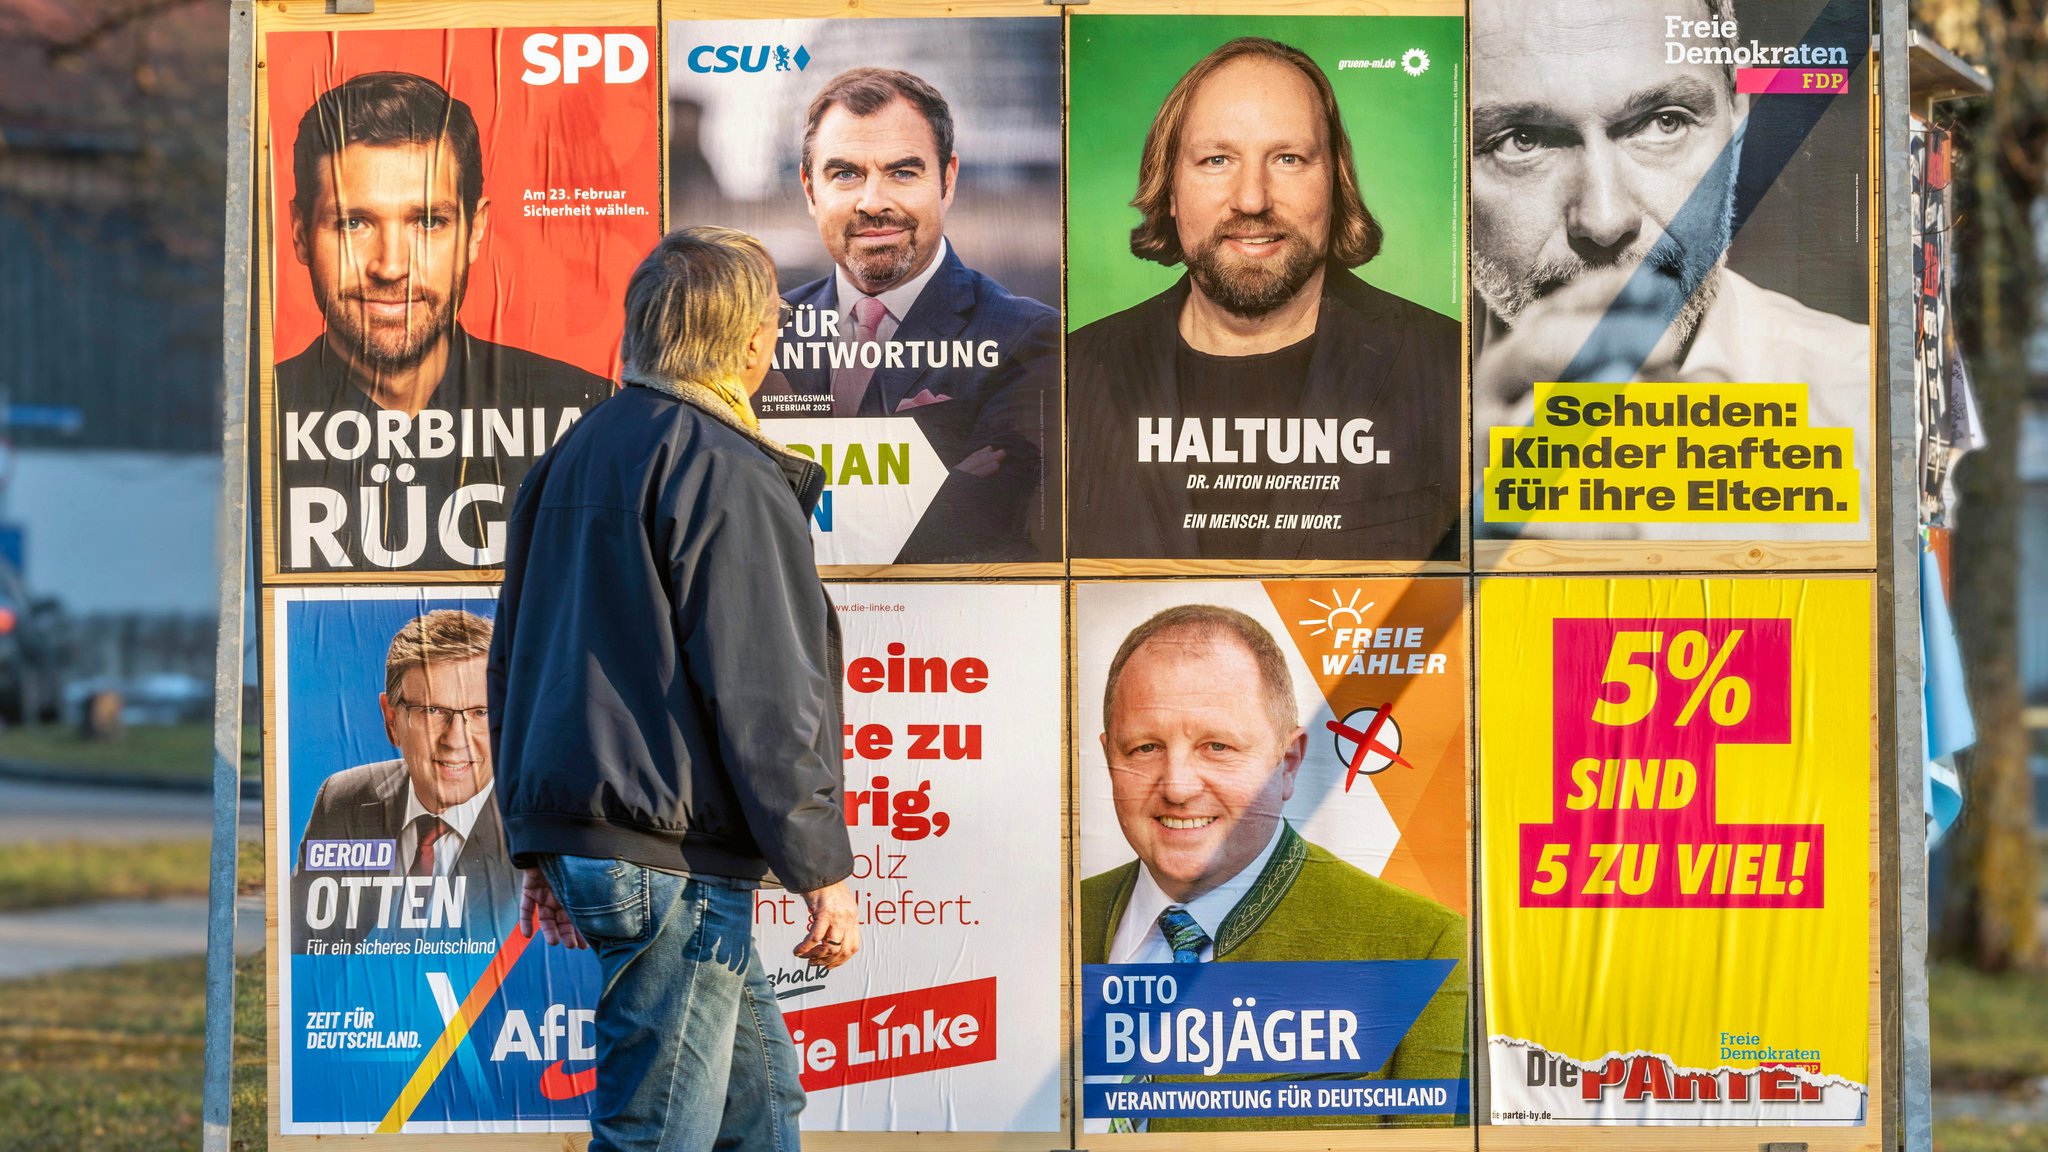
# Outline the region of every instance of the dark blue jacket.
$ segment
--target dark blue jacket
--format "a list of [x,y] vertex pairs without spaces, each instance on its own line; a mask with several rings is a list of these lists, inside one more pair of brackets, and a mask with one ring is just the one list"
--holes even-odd
[[773,876],[793,891],[822,888],[851,874],[852,864],[843,806],[839,634],[833,610],[815,571],[807,518],[823,487],[820,467],[761,441],[715,410],[642,387],[627,387],[589,411],[530,471],[514,503],[487,683],[498,798],[514,862],[524,866],[541,854],[582,855],[749,880]]
[[[913,417],[948,471],[945,483],[896,558],[897,563],[1018,562],[1060,560],[1059,320],[1056,310],[1032,298],[1013,295],[993,279],[966,266],[949,243],[946,256],[893,335],[892,341],[995,342],[997,366],[924,366],[881,367],[875,371],[857,415]],[[782,369],[757,398],[757,410],[772,417],[775,393],[830,396],[831,371],[804,358],[805,367]],[[839,308],[834,274],[785,292],[787,303],[830,311]],[[982,477],[949,470],[984,446],[1002,449],[1006,456],[993,476]]]

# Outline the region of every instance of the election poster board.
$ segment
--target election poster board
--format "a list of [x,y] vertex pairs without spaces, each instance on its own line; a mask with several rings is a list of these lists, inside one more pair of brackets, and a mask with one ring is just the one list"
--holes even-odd
[[1816,1147],[1874,1147],[1879,1065],[1875,1004],[1874,724],[1871,585],[1867,577],[1796,579],[1481,579],[1478,597],[1479,776],[1486,1031],[1493,1146],[1551,1146],[1504,1131],[1513,1126],[1649,1125],[1796,1129]]
[[1075,575],[1463,570],[1463,8],[1446,4],[1431,16],[1172,15],[1077,11],[1070,20],[1067,231],[1068,296],[1069,549]]
[[1063,780],[1061,686],[1062,595],[1058,584],[890,584],[831,584],[846,647],[846,813],[856,859],[850,885],[860,910],[862,951],[830,972],[790,956],[807,931],[804,904],[790,893],[764,889],[756,900],[755,933],[799,1057],[806,1142],[862,1133],[954,1134],[957,1147],[1044,1149],[1064,1135],[1062,977]]
[[554,946],[517,930],[519,886],[496,805],[483,676],[497,598],[493,586],[436,586],[279,589],[267,593],[272,885],[275,1079],[271,1090],[280,1133],[289,1136],[557,1133],[585,1131],[594,1070],[598,969],[591,953]]
[[1061,20],[1042,5],[1034,15],[936,19],[685,19],[669,24],[670,204],[677,222],[733,226],[762,238],[777,266],[787,310],[770,374],[753,401],[765,433],[825,466],[828,483],[812,519],[819,565],[828,575],[1061,575]]
[[1472,4],[1471,191],[1472,494],[1476,561],[1482,570],[1868,568],[1874,563],[1871,166],[1869,6],[1856,0],[1737,0],[1708,10],[1667,0],[1615,0],[1597,5],[1477,0]]
[[[1460,579],[1308,579],[1287,581],[1077,583],[1074,593],[1074,720],[1080,880],[1072,932],[1078,957],[1080,1141],[1190,1147],[1209,1133],[1262,1133],[1263,1148],[1330,1139],[1317,1129],[1460,1128],[1469,1122],[1465,598]],[[1448,1146],[1455,1133],[1377,1133],[1368,1139],[1397,1146]]]
[[663,230],[663,97],[660,25],[654,0],[606,0],[600,3],[439,5],[388,3],[371,16],[328,16],[315,5],[259,5],[258,136],[266,211],[259,212],[262,285],[259,400],[264,574],[270,581],[474,579],[501,566],[508,504],[528,466],[615,386],[624,283]]

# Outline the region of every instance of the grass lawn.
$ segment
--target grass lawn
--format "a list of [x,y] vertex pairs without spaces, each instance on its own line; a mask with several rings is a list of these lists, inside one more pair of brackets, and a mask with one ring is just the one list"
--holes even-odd
[[[172,725],[129,728],[119,741],[87,741],[73,728],[62,725],[19,726],[0,731],[0,760],[76,772],[80,775],[107,774],[148,777],[170,781],[209,782],[213,763],[213,725],[207,721]],[[242,775],[250,779],[261,778],[260,725],[244,725]]]
[[[13,1152],[165,1152],[200,1148],[203,1069],[204,961],[194,957],[47,976],[0,984],[0,1000],[9,1006],[0,1020],[0,1117],[6,1117],[5,1146]],[[252,1152],[263,1147],[268,1108],[265,1077],[263,957],[259,954],[238,961],[235,1009],[234,1150]]]
[[[1930,992],[1932,1079],[1937,1088],[2003,1090],[2048,1073],[2048,974],[1987,975],[1953,964],[1937,964],[1930,969]],[[2041,1144],[2048,1147],[2048,1134],[2041,1135]]]
[[2039,1126],[2000,1124],[1971,1119],[1945,1119],[1937,1123],[1934,1136],[1934,1152],[2039,1152],[2048,1141],[2048,1137]]
[[[207,894],[210,844],[204,839],[179,841],[143,843],[83,842],[46,842],[0,844],[0,912],[55,907],[103,900],[144,899]],[[242,892],[262,891],[264,865],[260,843],[242,841],[238,873]]]

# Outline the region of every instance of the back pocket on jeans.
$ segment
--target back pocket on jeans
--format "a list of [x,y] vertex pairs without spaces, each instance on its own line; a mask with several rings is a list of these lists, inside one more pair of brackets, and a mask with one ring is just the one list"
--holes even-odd
[[644,868],[630,862],[571,856],[544,857],[542,867],[556,896],[583,936],[609,940],[636,940],[646,931],[648,905],[648,880]]

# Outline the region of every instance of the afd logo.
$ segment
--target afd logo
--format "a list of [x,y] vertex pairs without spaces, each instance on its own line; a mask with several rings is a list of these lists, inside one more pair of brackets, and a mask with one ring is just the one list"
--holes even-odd
[[687,54],[686,63],[692,71],[700,73],[762,72],[772,70],[778,72],[803,71],[812,58],[806,47],[777,45],[698,45]]

